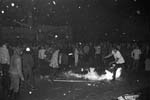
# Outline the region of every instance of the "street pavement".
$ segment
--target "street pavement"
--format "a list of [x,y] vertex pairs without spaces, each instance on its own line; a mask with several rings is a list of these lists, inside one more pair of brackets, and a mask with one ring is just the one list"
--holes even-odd
[[111,100],[118,97],[119,96],[128,93],[140,90],[140,89],[147,88],[150,86],[150,81],[147,75],[148,74],[142,73],[143,74],[136,73],[134,76],[133,74],[127,75],[122,79],[114,81],[109,81],[91,82],[56,82],[52,83],[50,80],[46,79],[42,79],[40,78],[36,79],[36,87],[37,89],[32,91],[32,93],[28,91],[23,89],[21,90],[21,94],[18,100]]
[[35,80],[35,85],[36,89],[32,90],[28,89],[27,87],[23,88],[21,88],[20,93],[20,94],[17,99],[18,100],[111,100],[116,98],[121,95],[136,91],[140,90],[141,89],[150,87],[150,81],[149,74],[148,74],[144,72],[140,72],[136,73],[129,73],[125,75],[122,79],[114,81],[106,81],[90,82],[86,81],[88,82],[52,82],[47,78],[48,79],[41,78],[48,75],[46,75],[46,74],[41,77],[40,73],[36,75]]

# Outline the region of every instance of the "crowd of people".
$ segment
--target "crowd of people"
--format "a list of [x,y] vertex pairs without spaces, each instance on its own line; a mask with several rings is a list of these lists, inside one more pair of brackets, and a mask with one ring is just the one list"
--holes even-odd
[[131,43],[114,43],[106,41],[107,42],[91,43],[93,42],[85,43],[79,42],[73,43],[59,44],[48,44],[30,45],[26,44],[20,45],[11,45],[7,43],[2,43],[1,47],[0,48],[0,72],[4,79],[11,79],[8,81],[4,81],[2,82],[3,90],[8,92],[6,94],[13,98],[17,97],[18,94],[21,81],[25,81],[29,83],[34,87],[33,76],[34,70],[37,70],[43,67],[43,64],[46,64],[49,69],[53,72],[49,73],[52,77],[52,81],[55,76],[60,72],[58,71],[63,71],[73,69],[78,69],[82,68],[87,69],[90,67],[95,67],[96,71],[100,74],[104,72],[104,70],[111,66],[111,64],[115,63],[120,67],[123,63],[124,69],[124,70],[129,71],[136,72],[142,70],[140,69],[149,71],[150,70],[149,65],[150,61],[149,56],[150,58],[149,51],[149,44],[143,43],[139,43],[135,42]]

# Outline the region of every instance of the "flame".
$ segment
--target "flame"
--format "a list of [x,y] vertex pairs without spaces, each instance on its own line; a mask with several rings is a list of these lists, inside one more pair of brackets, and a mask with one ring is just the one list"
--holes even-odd
[[67,72],[69,73],[65,73],[65,74],[67,77],[72,76],[76,77],[77,78],[82,78],[82,75],[74,73],[71,71]]
[[91,80],[98,80],[99,79],[99,75],[95,72],[95,68],[90,68],[90,69],[87,74],[83,76],[83,78]]
[[105,70],[105,74],[101,75],[99,78],[99,80],[112,80],[113,78],[113,73],[109,72],[111,71]]
[[[70,71],[67,73],[65,73],[67,77],[69,76],[73,76],[77,78],[82,78],[91,80],[95,80],[99,81],[104,80],[112,80],[113,78],[113,72],[111,72],[107,70],[105,70],[105,74],[100,75],[99,76],[95,70],[95,68],[90,68],[90,69],[87,74],[84,75],[80,74],[72,73],[74,72]],[[118,68],[116,72],[116,78],[119,78],[121,74],[122,68]]]
[[121,76],[122,68],[118,68],[116,71],[116,76],[114,77],[119,78]]

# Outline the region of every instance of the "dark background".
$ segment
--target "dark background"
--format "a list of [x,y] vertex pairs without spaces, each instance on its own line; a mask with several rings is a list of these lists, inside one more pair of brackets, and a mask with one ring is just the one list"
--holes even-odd
[[[149,5],[148,0],[0,0],[0,26],[2,27],[4,26],[21,27],[21,26],[13,21],[17,21],[16,20],[20,22],[20,23],[24,23],[31,24],[35,26],[41,24],[39,25],[44,25],[61,26],[66,25],[71,26],[72,30],[73,38],[75,40],[88,40],[92,41],[103,40],[115,40],[119,41],[123,40],[127,41],[128,40],[140,40],[144,41],[149,40],[150,33],[149,32],[149,22],[150,20],[148,7]],[[32,15],[32,20],[29,20],[30,15]],[[14,3],[14,5],[13,6],[10,4]],[[4,11],[4,13],[1,12]]]

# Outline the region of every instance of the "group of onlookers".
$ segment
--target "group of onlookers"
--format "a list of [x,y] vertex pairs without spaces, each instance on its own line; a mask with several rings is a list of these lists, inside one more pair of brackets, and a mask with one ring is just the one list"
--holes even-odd
[[104,67],[107,66],[107,63],[112,60],[115,60],[112,58],[107,60],[103,58],[110,53],[114,47],[121,52],[122,55],[125,60],[126,65],[125,63],[127,69],[131,71],[136,71],[142,68],[145,69],[145,62],[149,57],[149,44],[143,43],[114,43],[108,42],[92,43],[83,43],[77,42],[77,43],[61,47],[56,46],[54,47],[48,46],[44,48],[44,44],[39,50],[39,59],[47,60],[49,62],[49,66],[54,68],[57,67],[62,64],[67,66],[82,67],[95,67],[100,70],[105,69]]
[[[9,99],[13,99],[15,100],[19,92],[20,84],[21,86],[21,81],[25,81],[31,84],[32,78],[32,69],[34,66],[34,60],[32,56],[30,48],[21,48],[17,46],[10,47],[7,43],[3,43],[0,48],[0,65],[2,78],[2,82],[3,92],[2,91],[4,97],[8,96],[11,98]],[[4,99],[6,98],[2,98]]]
[[[149,68],[148,64],[150,63],[149,54],[149,44],[144,43],[138,44],[140,43],[113,43],[109,42],[105,41],[107,42],[91,43],[85,43],[77,42],[73,44],[69,43],[60,45],[55,45],[57,44],[51,45],[47,44],[34,46],[27,46],[27,44],[19,46],[11,46],[6,43],[3,43],[0,48],[0,71],[4,78],[5,80],[5,77],[9,77],[10,81],[8,85],[4,84],[4,87],[9,86],[9,88],[7,87],[11,95],[16,95],[19,91],[19,86],[21,82],[20,80],[25,81],[26,81],[31,84],[33,84],[33,70],[34,68],[38,69],[42,68],[45,63],[46,63],[47,67],[51,69],[48,70],[55,70],[50,73],[51,74],[53,78],[60,70],[62,71],[67,70],[72,68],[73,69],[95,67],[97,71],[98,72],[102,72],[107,68],[110,66],[110,62],[117,61],[114,63],[123,64],[124,64],[126,70],[131,71],[138,71],[142,69],[144,70],[145,69],[149,71],[150,68]],[[113,55],[113,57],[107,58],[106,56],[109,54]]]
[[105,56],[109,54],[112,50],[114,47],[120,52],[125,61],[125,69],[131,72],[134,71],[136,72],[142,69],[143,70],[145,70],[147,65],[149,61],[149,44],[145,43],[135,43],[137,42],[131,43],[115,43],[109,42],[89,43],[85,43],[77,42],[73,44],[64,45],[60,47],[58,46],[46,46],[42,45],[42,46],[39,50],[38,54],[39,59],[42,59],[42,61],[46,61],[49,63],[49,67],[52,68],[62,68],[62,66],[66,68],[66,69],[71,67],[77,69],[82,67],[83,68],[95,67],[98,72],[103,72],[108,66],[109,68],[109,62],[110,62],[116,59],[113,57],[108,58],[110,59],[105,59]]

